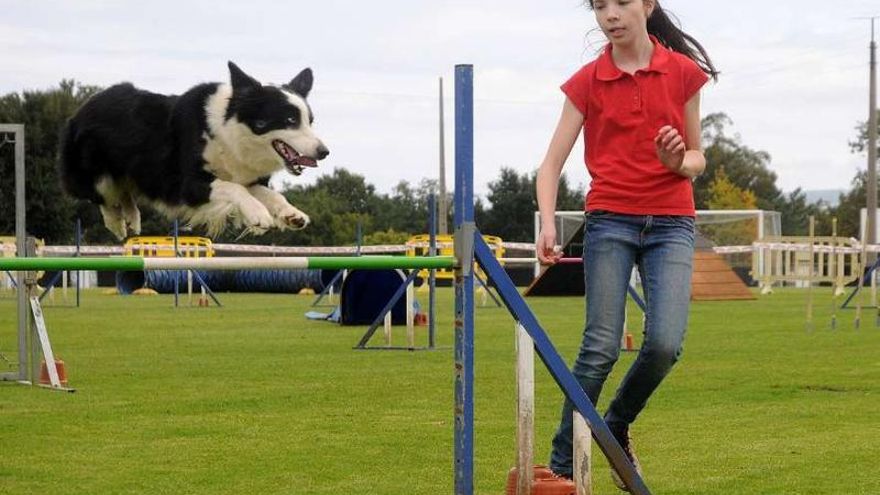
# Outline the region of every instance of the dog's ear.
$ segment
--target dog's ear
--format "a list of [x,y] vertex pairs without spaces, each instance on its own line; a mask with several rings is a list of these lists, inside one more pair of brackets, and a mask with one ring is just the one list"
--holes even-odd
[[229,60],[228,65],[230,73],[230,81],[233,89],[233,93],[238,93],[245,92],[249,90],[257,89],[262,86],[260,82],[250,76],[240,69],[237,65],[230,61]]
[[313,75],[310,67],[303,70],[287,84],[283,86],[285,88],[305,98],[312,88],[313,82]]

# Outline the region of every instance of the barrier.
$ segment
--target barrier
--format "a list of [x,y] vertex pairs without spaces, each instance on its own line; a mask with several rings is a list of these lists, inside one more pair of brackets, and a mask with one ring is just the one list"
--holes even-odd
[[858,279],[862,262],[861,258],[862,248],[860,243],[852,239],[835,236],[824,236],[808,237],[771,237],[762,242],[754,243],[752,275],[760,284],[762,293],[769,293],[773,285],[780,282],[811,283],[831,283],[837,292],[842,291],[845,285]]
[[421,257],[386,256],[328,257],[247,257],[225,258],[147,258],[134,256],[123,257],[57,258],[53,257],[33,258],[0,258],[0,270],[21,271],[50,270],[111,270],[130,271],[163,269],[168,270],[197,270],[282,269],[327,269],[331,270],[350,269],[420,269],[424,268],[447,269],[452,268],[456,265],[455,258],[451,256]]
[[[406,255],[415,257],[426,256],[429,254],[430,246],[430,234],[421,234],[410,237],[406,244]],[[436,246],[438,254],[442,256],[450,256],[454,254],[454,244],[452,235],[436,235]],[[499,236],[483,235],[483,239],[490,247],[497,258],[502,258],[505,253],[504,243]],[[435,277],[439,280],[443,280],[449,282],[453,280],[453,269],[437,269]],[[428,275],[427,270],[423,270],[418,273],[418,278],[427,279]],[[485,279],[485,276],[480,269],[476,267],[481,279]]]
[[124,255],[129,256],[154,257],[189,257],[193,258],[204,257],[212,257],[216,254],[212,241],[208,238],[193,236],[180,236],[176,238],[172,236],[139,236],[128,238],[123,247]]

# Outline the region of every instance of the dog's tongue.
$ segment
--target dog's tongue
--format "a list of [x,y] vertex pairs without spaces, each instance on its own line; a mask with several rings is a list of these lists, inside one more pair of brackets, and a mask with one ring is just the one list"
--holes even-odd
[[301,155],[288,145],[280,140],[275,140],[271,143],[275,149],[284,160],[287,167],[291,172],[297,175],[302,172],[302,167],[317,167],[317,162],[315,159]]

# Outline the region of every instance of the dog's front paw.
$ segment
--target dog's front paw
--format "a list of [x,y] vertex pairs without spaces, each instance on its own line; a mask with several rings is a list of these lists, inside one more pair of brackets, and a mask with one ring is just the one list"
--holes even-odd
[[310,222],[308,215],[292,206],[289,205],[277,213],[276,223],[279,228],[286,229],[297,230],[305,228]]
[[265,207],[261,204],[255,203],[242,208],[242,217],[246,228],[248,232],[258,235],[262,235],[274,226],[274,220]]

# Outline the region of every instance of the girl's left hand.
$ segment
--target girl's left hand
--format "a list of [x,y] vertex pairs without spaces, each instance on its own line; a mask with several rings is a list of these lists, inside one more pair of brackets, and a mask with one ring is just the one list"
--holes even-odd
[[658,157],[663,165],[672,172],[680,173],[683,166],[686,149],[683,137],[674,127],[666,125],[660,128],[657,135],[654,140]]

